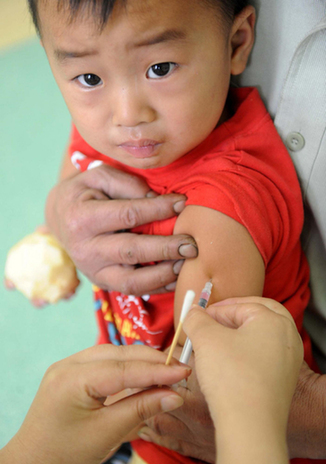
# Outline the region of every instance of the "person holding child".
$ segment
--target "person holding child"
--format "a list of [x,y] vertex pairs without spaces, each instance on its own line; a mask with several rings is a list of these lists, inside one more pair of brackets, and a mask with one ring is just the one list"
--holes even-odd
[[[308,302],[308,269],[299,244],[302,222],[302,209],[299,186],[291,163],[256,92],[251,89],[229,89],[230,74],[239,74],[244,70],[253,42],[254,10],[242,2],[235,4],[225,1],[158,2],[154,0],[140,6],[130,0],[122,4],[106,2],[101,16],[96,3],[81,8],[64,5],[58,6],[32,2],[41,37],[56,79],[69,107],[75,124],[69,151],[76,166],[83,170],[103,162],[111,165],[110,174],[117,168],[142,177],[157,194],[177,192],[187,197],[171,196],[169,200],[177,204],[178,218],[133,230],[137,232],[167,235],[173,232],[194,236],[199,249],[199,257],[184,264],[178,280],[175,308],[179,309],[181,299],[187,287],[194,286],[198,294],[206,280],[212,278],[214,285],[213,300],[253,294],[269,296],[283,302],[293,314],[304,339],[307,361],[312,362],[309,340],[302,328],[303,311]],[[101,288],[96,290],[101,342],[144,343],[163,348],[168,346],[172,335],[172,313],[162,312],[171,295],[136,298],[105,291],[116,289],[101,270],[95,276]],[[112,186],[105,187],[102,167],[93,176],[97,179],[96,190],[84,189],[83,200],[105,202],[111,195]],[[59,202],[57,189],[50,197],[47,207],[49,226],[56,232],[54,203]],[[158,449],[141,442],[135,445],[142,457],[150,463],[152,454],[157,459]],[[189,462],[179,456],[160,450],[166,462]],[[128,325],[131,313],[141,330],[132,331]],[[86,185],[91,176],[78,177],[75,182]],[[121,290],[127,293],[128,285],[121,279]],[[128,229],[135,225],[132,215]],[[94,274],[92,268],[84,273]]]

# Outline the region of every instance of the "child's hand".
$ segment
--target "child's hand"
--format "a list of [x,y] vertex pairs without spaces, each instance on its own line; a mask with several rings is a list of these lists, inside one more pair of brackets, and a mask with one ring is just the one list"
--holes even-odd
[[[171,366],[165,366],[166,355],[151,348],[142,346],[118,347],[111,345],[101,345],[86,350],[57,363],[50,367],[44,377],[38,392],[21,428],[14,438],[0,453],[0,459],[2,463],[22,462],[29,464],[39,462],[69,464],[73,463],[84,464],[99,463],[122,443],[126,435],[151,416],[178,408],[184,402],[179,395],[168,388],[156,388],[152,385],[171,385],[189,376],[191,369],[174,361]],[[109,406],[104,405],[105,398],[127,389],[145,389]]]
[[[101,166],[95,169],[74,176],[60,182],[49,194],[46,210],[47,222],[51,230],[63,245],[80,271],[84,273],[93,283],[103,289],[120,291],[126,294],[141,295],[147,293],[171,291],[183,259],[197,256],[197,249],[193,240],[187,236],[150,236],[133,234],[124,231],[143,224],[172,217],[183,210],[186,197],[178,195],[155,196],[141,179],[106,166]],[[143,267],[139,268],[136,264],[160,261],[156,266]],[[166,288],[168,284],[173,285]]]
[[[30,301],[33,306],[38,309],[41,309],[45,307],[48,303],[47,301],[39,299],[32,298]],[[14,283],[10,280],[6,278],[4,278],[4,285],[6,289],[10,291],[15,290],[16,290],[16,287]]]
[[[31,299],[30,301],[35,308],[40,309],[45,307],[48,303],[49,302],[39,299]],[[4,280],[4,285],[7,290],[11,291],[16,290],[16,286],[15,285],[12,281],[5,277]],[[49,228],[45,225],[41,225],[37,227],[36,227],[35,231],[40,233],[49,234],[50,232]]]
[[6,288],[10,290],[16,289],[22,292],[31,302],[35,307],[40,308],[44,307],[47,303],[54,303],[62,299],[68,299],[72,297],[76,290],[79,284],[79,280],[77,276],[75,266],[65,251],[51,234],[46,226],[39,226],[34,233],[27,236],[15,245],[8,253],[5,270],[5,278],[4,283]]
[[[42,309],[46,307],[47,305],[52,304],[48,301],[43,299],[39,299],[33,298],[31,300],[30,298],[30,303],[37,309]],[[16,290],[16,287],[13,282],[12,282],[8,279],[4,278],[4,285],[6,289],[10,291],[15,290]],[[75,289],[63,297],[63,300],[68,300],[72,299],[75,294],[79,284],[78,284]]]
[[[46,300],[42,299],[31,298],[30,301],[33,306],[38,309],[42,309],[47,306],[50,302]],[[4,285],[7,290],[11,291],[16,290],[16,287],[13,282],[8,279],[4,278]],[[63,297],[64,300],[70,300],[75,294],[78,287],[78,284],[75,289]]]

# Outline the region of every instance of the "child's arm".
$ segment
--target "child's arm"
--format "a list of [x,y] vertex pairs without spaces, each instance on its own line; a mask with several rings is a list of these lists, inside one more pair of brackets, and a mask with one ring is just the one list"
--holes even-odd
[[208,280],[212,278],[213,288],[210,303],[230,297],[243,296],[261,296],[263,291],[265,272],[263,260],[253,240],[245,227],[233,219],[215,210],[200,206],[191,206],[186,207],[177,220],[174,231],[175,234],[185,233],[194,237],[199,249],[198,257],[185,262],[178,279],[175,297],[175,324],[178,323],[181,307],[185,292],[189,289],[193,289],[196,293],[197,300],[203,287]]

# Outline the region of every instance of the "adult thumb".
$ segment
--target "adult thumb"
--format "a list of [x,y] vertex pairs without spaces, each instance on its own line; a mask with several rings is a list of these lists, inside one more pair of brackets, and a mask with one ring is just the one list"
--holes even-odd
[[148,419],[160,413],[172,411],[182,406],[184,402],[183,398],[176,393],[166,388],[153,388],[130,396],[108,407],[103,410],[105,417],[103,417],[106,423],[104,430],[106,430],[106,437],[110,436],[112,440],[112,447],[116,446],[123,440],[125,436]]
[[194,347],[200,344],[204,340],[206,339],[207,334],[212,330],[212,326],[214,326],[214,330],[218,331],[225,329],[216,322],[216,321],[201,308],[196,305],[191,308],[184,322],[183,327],[186,334],[190,339]]

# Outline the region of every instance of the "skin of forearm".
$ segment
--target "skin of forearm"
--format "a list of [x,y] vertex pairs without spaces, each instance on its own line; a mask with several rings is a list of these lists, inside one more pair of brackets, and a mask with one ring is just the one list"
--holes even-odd
[[8,444],[2,449],[0,451],[0,459],[1,463],[5,464],[9,464],[10,463],[15,464],[17,461],[14,456],[13,457],[10,449]]
[[218,464],[244,464],[256,462],[262,462],[266,464],[288,464],[289,459],[286,438],[286,427],[288,416],[289,403],[284,402],[283,408],[274,402],[278,400],[271,394],[266,394],[258,388],[254,388],[248,391],[247,387],[235,396],[233,392],[225,392],[223,401],[212,398],[209,402],[209,407],[216,429],[215,437],[217,453],[216,457]]
[[290,458],[294,458],[298,457],[316,459],[326,459],[326,375],[320,375],[310,370],[306,363],[304,362],[300,375],[295,393],[292,402],[288,426],[288,442]]
[[26,464],[42,464],[44,456],[38,456],[37,451],[35,453],[31,453],[30,450],[26,449],[17,437],[18,436],[14,436],[12,440],[2,449],[0,451],[0,460],[1,464],[19,464],[23,462]]
[[263,462],[266,464],[288,464],[288,451],[285,436],[286,420],[280,421],[269,409],[265,410],[264,405],[257,405],[257,407],[252,407],[252,403],[248,405],[244,404],[242,408],[230,408],[227,414],[224,413],[220,420],[218,418],[214,421],[217,425],[215,438],[217,446],[217,452],[216,463],[221,464],[250,464],[254,462]]

